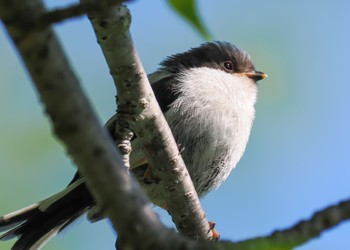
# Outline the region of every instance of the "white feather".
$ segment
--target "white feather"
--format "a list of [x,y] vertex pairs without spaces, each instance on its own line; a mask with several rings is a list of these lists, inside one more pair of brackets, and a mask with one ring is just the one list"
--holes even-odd
[[[255,113],[254,105],[256,101],[257,91],[257,87],[255,82],[249,78],[243,75],[230,74],[220,70],[203,67],[199,68],[193,68],[183,71],[177,78],[177,83],[175,90],[182,94],[177,99],[165,115],[178,143],[185,146],[183,156],[196,187],[197,191],[205,193],[217,187],[225,179],[236,165],[242,156],[246,147]],[[208,185],[210,176],[214,176],[214,180]]]

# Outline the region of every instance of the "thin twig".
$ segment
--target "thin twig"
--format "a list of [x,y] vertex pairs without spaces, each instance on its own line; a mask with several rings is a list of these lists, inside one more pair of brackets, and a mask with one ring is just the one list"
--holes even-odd
[[274,231],[271,235],[248,240],[237,243],[238,249],[252,249],[252,246],[256,245],[256,249],[292,249],[305,243],[310,240],[320,236],[325,231],[336,226],[342,222],[350,219],[350,200],[346,200],[334,205],[330,206],[314,213],[311,218],[307,220],[303,220],[291,227],[286,229]]
[[38,27],[44,28],[52,24],[57,23],[73,18],[83,15],[89,12],[102,12],[107,9],[126,1],[124,0],[105,0],[103,1],[87,1],[83,3],[77,4],[72,5],[67,7],[54,9],[43,14],[39,19],[38,23]]
[[128,0],[106,0],[102,1],[87,1],[83,3],[73,4],[67,7],[62,8],[58,8],[51,10],[35,13],[39,15],[34,19],[30,17],[26,16],[19,15],[13,14],[12,18],[8,18],[8,23],[13,22],[17,23],[18,27],[22,28],[23,32],[30,33],[34,31],[42,30],[54,24],[74,18],[84,15],[87,13],[102,12],[112,7],[127,1]]
[[264,249],[290,249],[318,236],[326,230],[334,227],[340,223],[350,219],[350,199],[317,212],[308,220],[302,221],[288,229],[276,231],[269,236],[250,239],[236,243],[228,242],[198,242],[187,239],[164,227],[149,207],[137,183],[127,174],[115,149],[106,132],[99,123],[92,111],[91,107],[83,93],[54,33],[50,30],[45,30],[29,36],[22,32],[22,25],[16,25],[11,17],[25,15],[36,20],[45,10],[41,1],[37,0],[0,0],[0,16],[10,36],[14,42],[38,90],[46,110],[52,121],[56,134],[65,144],[70,154],[87,180],[93,194],[99,203],[103,203],[108,207],[107,212],[114,225],[127,229],[134,241],[133,246],[139,249],[189,249],[238,249],[243,250]]

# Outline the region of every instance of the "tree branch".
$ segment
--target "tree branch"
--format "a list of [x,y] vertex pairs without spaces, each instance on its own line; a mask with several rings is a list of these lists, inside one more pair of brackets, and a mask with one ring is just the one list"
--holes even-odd
[[[178,229],[181,233],[195,239],[211,239],[212,235],[206,216],[201,207],[199,199],[170,129],[158,105],[133,43],[129,30],[130,16],[129,10],[124,6],[117,6],[109,10],[101,13],[88,13],[99,43],[106,59],[118,93],[118,122],[117,131],[127,132],[132,128],[144,147],[148,162],[152,169],[152,173],[157,179],[161,180],[160,189],[163,185],[165,205]],[[82,4],[86,1],[81,0]],[[125,136],[120,137],[124,140]]]
[[81,174],[86,178],[87,186],[98,203],[107,208],[106,213],[121,236],[128,235],[139,241],[130,241],[133,245],[142,244],[150,249],[150,245],[161,238],[165,239],[179,236],[164,226],[153,212],[139,185],[130,176],[122,164],[120,155],[117,151],[106,130],[101,126],[81,88],[77,78],[71,68],[53,31],[49,29],[30,33],[22,31],[23,26],[13,21],[13,16],[20,16],[35,24],[45,11],[42,1],[38,0],[0,0],[0,17],[19,52],[33,81],[52,123],[56,135],[66,146],[69,154],[77,165]]
[[40,13],[36,19],[30,19],[31,22],[28,22],[28,18],[25,16],[19,16],[14,13],[13,20],[8,19],[8,21],[14,22],[22,26],[23,32],[32,32],[36,30],[41,30],[46,28],[53,24],[58,23],[64,21],[68,19],[75,18],[84,15],[88,12],[92,13],[95,12],[102,12],[105,10],[107,10],[113,6],[120,4],[128,0],[113,0],[95,1],[87,1],[83,3],[78,4],[74,4],[70,6],[62,8],[58,8]]
[[38,22],[38,28],[44,28],[52,24],[60,22],[68,19],[77,17],[85,14],[88,12],[101,12],[121,3],[127,0],[105,0],[103,1],[87,1],[83,3],[78,4],[74,4],[70,6],[63,8],[58,8],[47,12],[42,15]]
[[350,219],[350,199],[336,204],[314,213],[312,217],[307,220],[303,220],[291,227],[283,230],[277,230],[268,236],[251,239],[239,242],[234,244],[235,248],[226,248],[229,249],[251,250],[254,249],[265,250],[276,249],[283,250],[292,249],[305,243],[310,240],[320,236],[325,231],[336,226],[342,222]]
[[66,145],[69,153],[79,167],[79,171],[86,177],[88,186],[98,203],[104,204],[107,209],[107,214],[124,240],[132,238],[127,245],[132,248],[143,249],[226,249],[290,249],[318,236],[327,229],[331,228],[346,220],[350,220],[350,199],[315,213],[310,220],[300,222],[289,229],[276,231],[269,236],[246,240],[237,243],[227,242],[221,242],[217,243],[192,241],[164,227],[150,208],[142,192],[137,184],[128,174],[122,165],[120,156],[106,132],[99,123],[80,87],[78,81],[71,68],[52,30],[48,29],[31,33],[23,32],[22,27],[12,20],[14,16],[27,16],[28,21],[35,23],[45,10],[41,1],[37,0],[0,0],[0,16],[10,36],[14,42],[32,78],[53,124],[55,133]]

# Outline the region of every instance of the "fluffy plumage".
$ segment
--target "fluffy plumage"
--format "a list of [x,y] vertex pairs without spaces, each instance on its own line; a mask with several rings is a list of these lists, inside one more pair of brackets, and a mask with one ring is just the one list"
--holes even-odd
[[[256,72],[249,56],[230,43],[222,42],[212,42],[179,54],[169,57],[161,63],[161,67],[154,73],[149,76],[156,97],[167,120],[177,142],[182,148],[182,155],[197,191],[200,196],[219,186],[227,177],[243,155],[249,136],[255,112],[254,105],[256,100],[257,90],[256,81],[265,78],[260,72]],[[37,249],[73,221],[95,205],[93,199],[85,186],[84,181],[77,173],[72,181],[65,190],[45,200],[13,213],[0,217],[0,231],[8,230],[0,239],[5,240],[15,237],[19,238],[12,249]],[[140,143],[136,137],[132,142],[131,169],[154,204],[164,204],[162,182],[145,183],[142,178],[148,166]],[[113,137],[114,131],[114,116],[105,124]]]

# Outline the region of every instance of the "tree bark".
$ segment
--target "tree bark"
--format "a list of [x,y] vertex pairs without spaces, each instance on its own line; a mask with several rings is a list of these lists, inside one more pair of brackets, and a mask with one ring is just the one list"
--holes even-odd
[[[84,94],[54,33],[50,28],[35,29],[46,11],[41,0],[0,0],[0,16],[23,61],[33,81],[43,103],[47,114],[50,118],[56,135],[65,145],[69,154],[78,166],[79,170],[86,179],[88,187],[98,203],[107,208],[107,214],[120,235],[124,249],[248,249],[291,249],[302,244],[344,221],[350,219],[350,200],[344,201],[315,213],[311,219],[303,221],[288,229],[276,231],[270,235],[251,239],[235,243],[229,242],[220,242],[216,243],[190,240],[165,227],[151,209],[147,200],[136,181],[128,174],[121,157],[105,129],[101,126]],[[126,33],[119,33],[126,35],[125,40],[113,40],[119,36],[109,39],[110,32],[102,21],[96,23],[102,27],[94,26],[100,43],[107,43],[103,47],[106,58],[114,78],[120,73],[117,86],[120,94],[124,93],[121,103],[127,110],[131,107],[132,116],[145,112],[156,125],[165,126],[158,115],[150,115],[149,110],[160,110],[154,103],[154,99],[141,65],[136,64],[139,60],[130,40],[128,17],[122,27]],[[156,169],[158,175],[170,182],[176,180],[178,169],[183,175],[182,168],[173,170],[164,163],[165,169]],[[177,147],[173,145],[165,151],[169,150],[167,157],[176,162],[181,161],[177,154]],[[123,7],[117,7],[119,12],[106,16],[108,25],[110,19],[123,17],[117,15],[129,15]],[[151,121],[145,121],[141,119],[140,125],[133,125],[137,133],[145,132],[142,127],[149,128]],[[145,144],[156,145],[149,153],[152,160],[152,151],[161,146],[151,138],[146,136]],[[115,53],[107,49],[115,47],[119,55],[127,56],[126,62],[114,59]],[[128,96],[127,91],[136,86],[141,88],[134,97]],[[176,192],[186,191],[176,183],[174,187]],[[136,106],[129,106],[128,98],[134,101]],[[165,141],[173,141],[167,137],[163,138],[159,135]],[[178,199],[184,200],[184,196],[178,195]],[[112,41],[118,44],[107,44]]]

